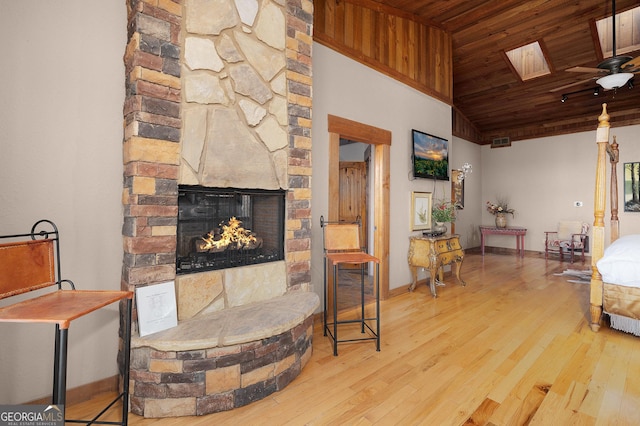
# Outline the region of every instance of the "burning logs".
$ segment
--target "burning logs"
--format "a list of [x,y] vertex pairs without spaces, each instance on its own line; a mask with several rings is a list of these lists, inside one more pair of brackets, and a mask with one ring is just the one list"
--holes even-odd
[[211,231],[205,236],[195,242],[197,252],[204,252],[215,253],[222,252],[226,250],[248,250],[260,248],[263,242],[262,238],[255,236],[252,231],[241,227],[242,222],[235,217],[232,217],[227,224],[221,224],[221,227]]

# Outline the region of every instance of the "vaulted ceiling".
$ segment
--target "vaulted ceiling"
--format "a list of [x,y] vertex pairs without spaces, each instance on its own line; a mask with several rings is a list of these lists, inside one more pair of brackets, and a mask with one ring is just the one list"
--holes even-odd
[[[573,67],[596,67],[603,59],[595,31],[595,21],[611,15],[612,6],[609,0],[374,0],[386,7],[414,15],[421,21],[439,27],[451,34],[453,62],[453,105],[471,124],[482,137],[475,142],[486,143],[497,137],[509,137],[514,140],[582,131],[595,129],[602,102],[607,102],[613,126],[640,124],[640,78],[636,76],[634,88],[625,87],[614,91],[601,91],[597,97],[592,94],[596,85],[594,75],[566,71]],[[540,43],[550,63],[551,74],[523,82],[507,61],[506,51],[535,41]],[[619,13],[639,5],[638,0],[617,0],[615,10]],[[640,22],[626,23],[635,26],[635,32],[640,33]],[[635,57],[640,55],[639,50],[624,54]],[[562,94],[570,94],[565,103],[561,102]]]

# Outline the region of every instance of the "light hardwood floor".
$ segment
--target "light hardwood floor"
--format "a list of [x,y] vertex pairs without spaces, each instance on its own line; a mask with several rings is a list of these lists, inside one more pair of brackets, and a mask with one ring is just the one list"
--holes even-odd
[[[287,388],[253,404],[231,411],[191,418],[146,419],[133,415],[128,418],[131,425],[342,425],[347,424],[420,425],[636,425],[640,423],[640,338],[610,329],[606,323],[597,334],[588,327],[589,285],[567,282],[568,277],[553,275],[566,269],[585,269],[588,265],[563,263],[538,257],[468,254],[461,269],[468,286],[460,288],[451,277],[445,277],[446,286],[438,288],[439,298],[433,299],[423,283],[414,292],[403,294],[382,302],[382,347],[379,353],[372,342],[340,344],[338,358],[332,355],[330,342],[322,333],[321,324],[316,321],[313,356],[301,373]],[[88,416],[106,397],[67,407],[68,416]]]

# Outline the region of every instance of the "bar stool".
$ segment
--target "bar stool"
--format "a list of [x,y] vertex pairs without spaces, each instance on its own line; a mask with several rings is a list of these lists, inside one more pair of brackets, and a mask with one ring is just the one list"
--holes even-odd
[[[63,419],[67,423],[102,424],[127,426],[128,421],[131,323],[133,291],[87,290],[76,290],[72,281],[61,278],[59,233],[55,224],[48,220],[40,220],[34,224],[29,233],[0,236],[0,240],[6,239],[11,242],[0,244],[0,300],[41,289],[50,288],[56,290],[0,308],[0,322],[19,323],[42,323],[55,325],[55,338],[52,404],[58,406],[64,418],[64,408],[66,397],[68,330],[72,321],[114,303],[124,301],[126,313],[123,335],[123,373],[122,390],[112,402],[90,420],[72,419]],[[120,422],[98,420],[102,415],[119,400],[122,402]],[[71,288],[63,290],[63,285]]]
[[[365,252],[360,245],[360,231],[361,225],[359,221],[354,223],[342,222],[328,222],[321,216],[320,220],[323,231],[324,261],[324,303],[323,324],[324,334],[332,339],[334,356],[338,356],[337,343],[361,341],[376,341],[376,351],[380,351],[380,311],[379,288],[379,259]],[[341,264],[360,264],[360,318],[338,320],[337,305],[338,269]],[[371,262],[375,263],[375,285],[374,289],[375,303],[375,317],[366,317],[365,310],[364,281],[364,267]],[[338,334],[338,325],[359,324],[361,333],[367,335],[362,337],[339,339]],[[328,297],[327,293],[328,287],[328,267],[332,267],[333,313],[333,322],[329,323],[327,319]],[[369,324],[375,322],[374,326]]]

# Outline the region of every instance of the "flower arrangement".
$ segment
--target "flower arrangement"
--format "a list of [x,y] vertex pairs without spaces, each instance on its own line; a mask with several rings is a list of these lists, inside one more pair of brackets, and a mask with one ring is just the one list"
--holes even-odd
[[438,222],[455,222],[456,216],[456,208],[455,204],[449,201],[442,200],[435,202],[432,208],[432,217],[433,221]]
[[515,211],[514,209],[508,208],[508,203],[503,200],[498,200],[497,204],[489,201],[486,203],[487,209],[492,215],[503,214],[509,214],[514,215]]

